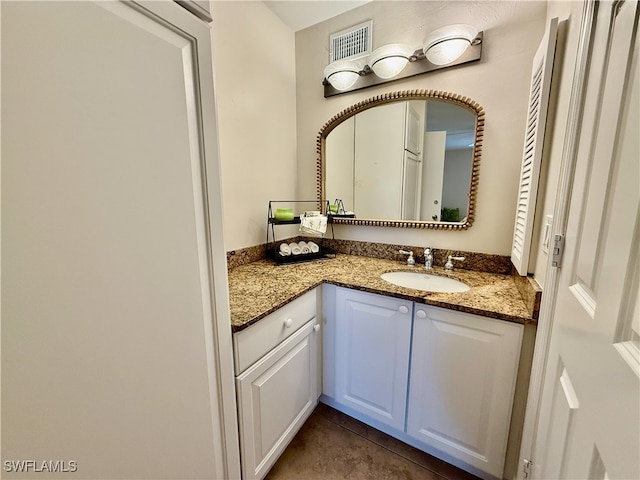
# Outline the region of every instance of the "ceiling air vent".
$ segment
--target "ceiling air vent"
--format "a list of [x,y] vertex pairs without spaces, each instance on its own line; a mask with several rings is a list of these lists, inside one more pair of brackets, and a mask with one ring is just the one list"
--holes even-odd
[[372,20],[354,26],[342,31],[335,33],[330,36],[330,62],[343,59],[353,59],[365,56],[371,54],[372,32]]

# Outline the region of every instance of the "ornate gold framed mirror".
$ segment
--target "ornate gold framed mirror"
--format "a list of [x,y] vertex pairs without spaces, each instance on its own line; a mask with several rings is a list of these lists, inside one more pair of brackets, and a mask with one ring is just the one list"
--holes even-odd
[[483,108],[476,102],[462,95],[432,90],[411,90],[384,94],[363,101],[349,107],[330,119],[321,129],[317,138],[317,193],[318,201],[340,199],[346,210],[355,212],[355,218],[334,216],[333,221],[339,224],[456,230],[467,230],[473,223],[481,157],[485,116]]

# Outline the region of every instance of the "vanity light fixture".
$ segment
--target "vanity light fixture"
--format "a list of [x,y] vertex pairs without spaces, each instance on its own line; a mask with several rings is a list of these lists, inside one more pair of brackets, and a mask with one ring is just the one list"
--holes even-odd
[[414,48],[406,44],[389,44],[378,48],[371,53],[369,60],[371,70],[379,77],[383,79],[389,79],[396,76],[406,67],[414,53]]
[[464,24],[456,24],[440,28],[432,32],[424,39],[423,46],[423,51],[426,58],[432,63],[436,65],[446,65],[458,59],[472,43],[478,34],[477,30],[472,26]]
[[396,43],[384,45],[374,50],[368,58],[356,60],[341,59],[330,63],[324,70],[324,98],[377,85],[441,69],[455,66],[481,59],[483,32],[478,32],[472,25],[456,24],[437,29],[425,37],[422,48],[415,49],[409,45]]
[[328,65],[324,70],[324,74],[327,81],[338,91],[344,91],[350,89],[357,81],[360,76],[360,73],[362,69],[359,63],[355,61],[345,60],[338,60]]

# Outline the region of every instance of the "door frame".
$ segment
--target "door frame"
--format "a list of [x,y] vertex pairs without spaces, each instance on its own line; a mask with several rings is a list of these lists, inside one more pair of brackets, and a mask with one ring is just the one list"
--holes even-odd
[[[580,33],[567,120],[567,125],[561,160],[560,173],[553,215],[554,221],[551,234],[551,240],[566,232],[575,169],[577,160],[578,145],[582,124],[586,94],[586,83],[595,31],[595,21],[598,10],[598,2],[587,0],[583,5]],[[542,393],[542,389],[554,320],[555,309],[559,282],[559,266],[554,266],[552,262],[553,258],[550,254],[546,264],[545,291],[542,298],[529,386],[519,459],[517,478],[526,478],[525,463],[532,460],[533,447],[536,440]]]
[[[197,60],[194,68],[199,74],[196,94],[199,124],[198,128],[201,133],[201,153],[202,185],[206,235],[207,239],[208,275],[211,283],[210,306],[213,316],[211,325],[205,325],[205,341],[212,371],[209,380],[209,389],[212,402],[212,421],[222,443],[217,454],[225,478],[241,478],[240,450],[233,356],[232,332],[230,326],[230,312],[226,252],[224,247],[223,224],[222,199],[218,121],[217,114],[217,92],[213,81],[214,71],[211,24],[195,15],[190,9],[172,2],[160,2],[145,0],[134,0],[131,6],[157,16],[185,29],[195,39]],[[189,0],[179,3],[188,4],[193,2]]]

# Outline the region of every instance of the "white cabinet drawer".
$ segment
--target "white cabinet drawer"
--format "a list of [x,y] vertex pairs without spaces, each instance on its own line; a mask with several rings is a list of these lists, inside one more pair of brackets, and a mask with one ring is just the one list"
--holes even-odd
[[307,322],[317,315],[317,303],[316,298],[320,289],[316,288],[284,306],[253,325],[233,335],[234,349],[234,358],[236,375],[240,374],[246,369],[288,337],[294,333]]

